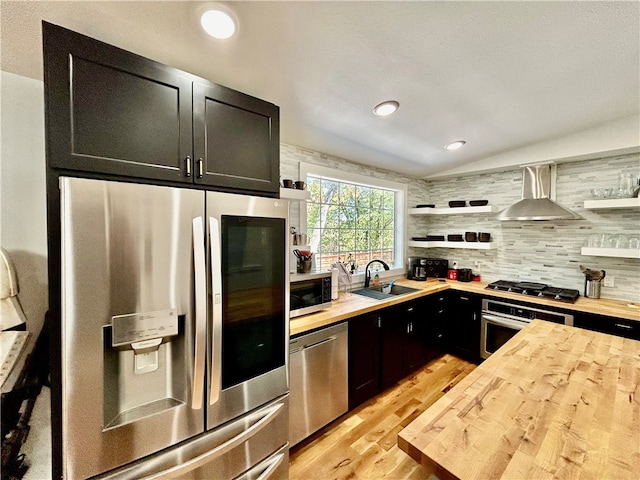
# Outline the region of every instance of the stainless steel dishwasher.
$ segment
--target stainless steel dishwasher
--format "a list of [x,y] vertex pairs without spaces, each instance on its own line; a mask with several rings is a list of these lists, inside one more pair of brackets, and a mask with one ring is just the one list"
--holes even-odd
[[291,339],[290,344],[290,403],[289,434],[290,446],[294,445],[344,413],[348,411],[348,337],[347,322],[343,323]]

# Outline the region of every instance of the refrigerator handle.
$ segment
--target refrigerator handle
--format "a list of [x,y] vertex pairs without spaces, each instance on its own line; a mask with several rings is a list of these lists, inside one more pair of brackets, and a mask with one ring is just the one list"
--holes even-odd
[[222,358],[221,354],[222,322],[222,299],[221,260],[221,249],[219,221],[214,217],[209,217],[209,222],[210,250],[211,260],[210,264],[211,272],[212,310],[211,360],[211,370],[209,404],[213,405],[219,400],[221,388],[221,378]]
[[197,217],[192,220],[193,236],[194,271],[195,307],[195,320],[194,363],[192,391],[192,401],[191,405],[192,409],[201,409],[203,404],[205,372],[206,348],[206,305],[207,295],[204,232],[203,217]]

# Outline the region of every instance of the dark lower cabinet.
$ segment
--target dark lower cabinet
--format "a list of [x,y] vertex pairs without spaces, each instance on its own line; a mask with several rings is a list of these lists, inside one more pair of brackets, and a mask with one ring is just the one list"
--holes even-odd
[[574,326],[577,327],[615,335],[636,340],[640,340],[640,322],[624,319],[594,314],[578,312],[573,312],[574,318]]
[[472,361],[479,360],[480,344],[481,297],[474,294],[452,290],[446,292],[449,294],[447,312],[447,329],[446,333],[448,346],[451,352]]
[[428,338],[429,328],[429,315],[426,309],[427,303],[423,300],[414,300],[384,310],[382,317],[381,378],[381,389],[387,388],[426,363],[430,358],[430,351]]
[[425,297],[426,304],[425,308],[428,318],[426,325],[426,340],[430,358],[434,357],[448,350],[451,335],[456,332],[448,332],[448,308],[449,298],[448,291],[444,291]]
[[214,186],[222,190],[262,194],[276,197],[279,191],[279,108],[270,103],[213,83],[190,74],[49,23],[43,21],[44,73],[48,166],[56,170],[185,184]]
[[349,364],[348,368],[349,386],[349,409],[352,409],[380,392],[379,378],[380,374],[380,346],[382,321],[380,312],[372,313],[353,318],[348,320]]

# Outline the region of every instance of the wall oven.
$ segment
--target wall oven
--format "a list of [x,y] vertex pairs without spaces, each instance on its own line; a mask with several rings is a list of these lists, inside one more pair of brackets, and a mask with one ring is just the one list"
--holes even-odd
[[332,295],[332,276],[330,271],[305,274],[292,274],[290,277],[290,318],[317,312],[332,306],[331,293]]
[[537,319],[573,326],[573,315],[554,312],[517,304],[487,299],[483,299],[482,304],[480,357],[486,359],[496,351],[532,320]]

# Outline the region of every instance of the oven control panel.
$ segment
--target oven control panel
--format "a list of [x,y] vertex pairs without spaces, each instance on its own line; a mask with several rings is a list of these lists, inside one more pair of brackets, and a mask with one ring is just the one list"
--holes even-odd
[[522,321],[527,322],[536,319],[548,321],[560,324],[573,325],[573,315],[556,312],[547,311],[531,307],[522,306],[517,304],[484,299],[482,306],[483,312],[490,313],[497,315],[502,315]]

